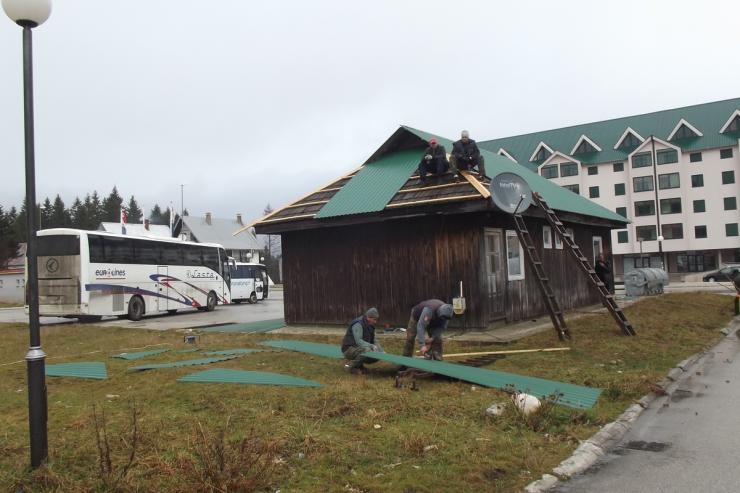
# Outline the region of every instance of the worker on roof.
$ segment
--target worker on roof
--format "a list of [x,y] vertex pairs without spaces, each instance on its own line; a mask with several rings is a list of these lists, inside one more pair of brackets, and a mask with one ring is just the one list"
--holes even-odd
[[421,302],[412,308],[406,332],[406,340],[403,355],[409,357],[413,356],[414,340],[418,341],[421,353],[426,359],[442,360],[442,334],[453,315],[453,306],[437,299],[431,299]]
[[475,141],[469,138],[469,133],[466,129],[461,132],[461,139],[453,143],[452,154],[450,160],[450,164],[454,177],[458,178],[459,171],[469,171],[476,167],[480,177],[486,176],[485,172],[484,159]]
[[428,143],[429,145],[425,150],[418,168],[421,184],[425,183],[427,174],[441,175],[449,169],[449,163],[447,159],[445,148],[437,142],[437,138],[431,138]]
[[345,358],[350,361],[348,367],[352,373],[365,373],[366,370],[363,364],[371,364],[377,361],[363,356],[363,354],[370,351],[375,352],[384,352],[380,344],[376,342],[375,335],[375,326],[379,319],[379,313],[377,308],[370,308],[361,316],[351,321],[342,342],[341,350]]

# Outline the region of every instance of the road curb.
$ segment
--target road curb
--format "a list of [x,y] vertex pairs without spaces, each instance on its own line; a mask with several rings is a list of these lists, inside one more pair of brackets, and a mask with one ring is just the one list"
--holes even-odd
[[[563,461],[549,473],[544,474],[541,479],[529,483],[523,490],[527,493],[538,493],[547,491],[576,475],[584,472],[621,440],[631,428],[632,425],[649,405],[657,398],[662,395],[670,395],[675,389],[677,381],[704,356],[714,349],[716,345],[711,348],[695,354],[681,362],[669,371],[665,378],[656,385],[656,390],[644,396],[629,407],[614,421],[604,426],[595,434],[581,443],[571,456]],[[736,316],[720,331],[727,337],[740,330],[740,316]]]

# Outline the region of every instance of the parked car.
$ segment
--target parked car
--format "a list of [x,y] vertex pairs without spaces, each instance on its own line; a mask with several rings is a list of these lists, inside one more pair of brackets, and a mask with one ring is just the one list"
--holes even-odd
[[728,281],[734,281],[740,278],[740,266],[727,266],[716,271],[710,272],[706,274],[703,278],[703,282]]

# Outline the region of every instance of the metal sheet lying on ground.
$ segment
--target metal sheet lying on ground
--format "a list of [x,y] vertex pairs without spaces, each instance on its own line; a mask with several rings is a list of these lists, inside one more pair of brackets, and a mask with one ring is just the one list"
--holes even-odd
[[230,355],[245,354],[263,351],[259,349],[241,348],[234,348],[230,349],[220,350],[207,351],[202,354],[209,356]]
[[131,372],[136,371],[141,371],[153,369],[172,368],[208,364],[224,361],[236,358],[236,355],[227,356],[208,358],[204,358],[178,361],[169,363],[142,365],[129,368],[127,371]]
[[220,383],[228,383],[289,386],[314,387],[323,387],[320,383],[296,377],[274,373],[266,372],[223,369],[211,369],[187,375],[178,379],[179,382]]
[[107,379],[107,371],[105,363],[101,362],[78,362],[74,363],[66,363],[50,365],[46,365],[45,371],[47,376],[71,377],[89,379],[96,379],[100,380]]
[[203,332],[224,332],[228,333],[232,332],[247,333],[252,333],[269,332],[269,331],[284,327],[286,325],[284,319],[274,319],[268,320],[237,324],[230,324],[200,328],[198,327],[193,328]]
[[163,353],[169,351],[169,349],[159,349],[155,350],[136,352],[128,353],[126,352],[111,356],[111,357],[123,359],[128,360],[135,360]]
[[[399,356],[386,353],[377,353],[367,352],[365,356],[379,360],[397,364],[455,378],[469,382],[510,392],[522,392],[544,398],[554,395],[559,396],[558,403],[570,407],[581,409],[591,408],[599,397],[601,390],[582,386],[504,372],[471,367],[451,363]],[[339,359],[342,355],[338,347],[326,344],[308,343],[300,341],[266,341],[265,345]]]

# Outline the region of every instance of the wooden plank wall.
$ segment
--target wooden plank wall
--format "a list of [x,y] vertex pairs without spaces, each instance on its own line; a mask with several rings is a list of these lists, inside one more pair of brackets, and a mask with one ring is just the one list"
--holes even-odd
[[[464,282],[467,311],[464,319],[456,319],[454,326],[485,327],[487,319],[485,272],[483,252],[483,227],[514,228],[509,216],[490,213],[394,220],[380,223],[283,233],[282,238],[286,321],[291,324],[344,324],[371,306],[379,307],[382,324],[405,326],[411,306],[429,297],[450,301],[458,292],[460,279]],[[562,307],[567,309],[599,302],[599,298],[566,250],[543,250],[542,227],[545,221],[528,217],[527,223]],[[506,319],[511,322],[544,315],[545,309],[533,274],[525,262],[525,281],[506,281]],[[608,229],[566,224],[575,230],[576,240],[589,260],[592,254],[592,235],[602,235],[605,249],[610,247]]]

